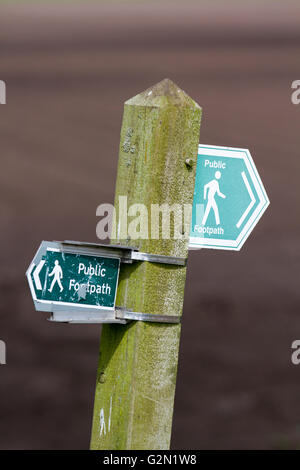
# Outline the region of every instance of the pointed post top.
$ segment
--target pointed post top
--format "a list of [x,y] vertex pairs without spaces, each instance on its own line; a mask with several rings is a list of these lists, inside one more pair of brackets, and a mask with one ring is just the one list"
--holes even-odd
[[192,107],[201,108],[198,104],[181,89],[173,82],[167,78],[158,83],[130,99],[125,102],[125,105],[145,106],[156,107],[162,107],[170,105],[173,106]]

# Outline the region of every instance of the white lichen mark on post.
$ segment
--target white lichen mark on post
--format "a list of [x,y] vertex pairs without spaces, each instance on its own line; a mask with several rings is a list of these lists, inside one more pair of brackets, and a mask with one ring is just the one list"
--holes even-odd
[[109,414],[108,427],[108,432],[110,432],[111,425],[111,421],[112,405],[112,395],[110,398],[110,410]]
[[100,415],[100,438],[104,432],[104,435],[106,435],[106,428],[104,414],[104,410],[105,409],[101,408]]
[[[100,430],[99,432],[101,438],[102,434],[106,435],[106,426],[105,419],[104,410],[105,409],[101,408],[99,416],[100,420],[99,421]],[[112,404],[112,397],[110,397],[110,406],[108,422],[108,432],[110,432],[111,426],[111,422]]]
[[135,145],[132,145],[132,139],[134,132],[134,130],[130,127],[129,127],[126,132],[126,134],[122,147],[124,152],[134,154],[135,150]]

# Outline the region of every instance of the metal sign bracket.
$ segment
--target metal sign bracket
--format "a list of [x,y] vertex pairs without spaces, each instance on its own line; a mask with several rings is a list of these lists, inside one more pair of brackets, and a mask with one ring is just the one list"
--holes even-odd
[[122,307],[117,307],[113,310],[109,310],[89,311],[84,313],[73,311],[67,311],[63,309],[60,309],[55,306],[52,311],[51,316],[48,320],[53,322],[68,323],[72,323],[76,324],[81,323],[89,324],[108,323],[114,323],[125,324],[131,321],[137,321],[172,324],[177,324],[181,322],[181,317],[177,316],[164,315],[135,312]]
[[119,245],[97,244],[96,243],[80,242],[66,240],[62,242],[59,242],[65,252],[74,252],[74,248],[76,248],[76,252],[83,254],[88,254],[95,253],[95,249],[100,254],[104,256],[115,257],[120,259],[124,263],[131,263],[134,261],[143,261],[155,263],[166,264],[181,266],[185,266],[187,259],[182,257],[169,256],[139,252],[138,248]]
[[162,323],[177,324],[181,322],[181,317],[177,316],[165,315],[154,314],[135,312],[128,310],[124,308],[116,307],[115,311],[117,319],[123,319],[132,321],[155,322]]

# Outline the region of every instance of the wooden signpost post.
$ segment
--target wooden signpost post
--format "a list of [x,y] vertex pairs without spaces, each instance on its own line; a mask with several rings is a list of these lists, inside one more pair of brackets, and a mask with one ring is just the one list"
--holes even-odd
[[[136,321],[125,325],[103,325],[95,397],[91,449],[127,450],[132,449],[169,449],[170,442],[181,326],[177,323],[160,323]],[[132,204],[145,204],[150,215],[152,204],[167,204],[171,207],[175,204],[192,204],[201,118],[201,108],[189,96],[170,80],[166,79],[151,88],[129,100],[125,104],[121,135],[118,170],[115,198],[115,206],[118,211],[119,196],[127,196],[128,206]],[[142,313],[180,317],[182,313],[186,272],[186,267],[141,261],[136,263],[121,265],[116,305]],[[181,238],[164,239],[160,230],[158,238],[135,240],[123,238],[124,227],[117,226],[118,238],[112,243],[136,247],[146,253],[187,258],[191,217],[191,213],[186,214]]]

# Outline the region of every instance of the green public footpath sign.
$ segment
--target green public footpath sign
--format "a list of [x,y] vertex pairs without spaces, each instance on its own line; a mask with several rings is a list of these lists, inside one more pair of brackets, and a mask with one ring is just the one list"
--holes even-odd
[[269,204],[268,198],[249,151],[245,149],[199,145],[197,163],[190,241],[189,248],[209,248],[233,250],[240,250],[245,241]]
[[74,247],[74,252],[66,251],[59,243],[51,242],[43,242],[27,272],[27,276],[34,302],[37,310],[54,311],[55,307],[65,310],[87,309],[91,311],[95,309],[114,310],[120,263],[120,259],[106,257],[101,255],[77,252]]

